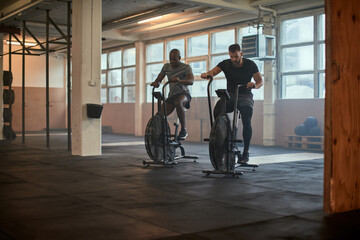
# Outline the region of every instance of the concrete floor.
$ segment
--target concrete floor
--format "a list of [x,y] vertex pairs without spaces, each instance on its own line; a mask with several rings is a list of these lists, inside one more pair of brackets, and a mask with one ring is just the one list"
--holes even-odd
[[25,145],[21,144],[21,135],[14,142],[0,141],[0,240],[15,239],[20,240],[41,239],[209,239],[360,239],[360,211],[328,216],[323,214],[323,157],[321,153],[297,151],[274,147],[265,147],[253,146],[250,153],[251,161],[262,164],[255,172],[244,169],[244,175],[237,178],[220,175],[205,176],[200,170],[212,168],[208,156],[208,144],[184,142],[188,154],[196,154],[200,156],[199,162],[183,161],[173,168],[154,166],[147,167],[142,165],[142,161],[148,159],[143,143],[143,137],[112,135],[103,135],[103,156],[85,157],[71,156],[67,151],[67,137],[62,134],[51,134],[51,147],[47,150],[44,136],[27,136]]

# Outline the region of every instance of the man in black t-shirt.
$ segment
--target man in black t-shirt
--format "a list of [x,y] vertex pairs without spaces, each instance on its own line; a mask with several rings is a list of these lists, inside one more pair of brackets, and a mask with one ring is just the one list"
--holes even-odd
[[[256,64],[252,60],[244,58],[239,44],[234,44],[229,46],[229,53],[230,59],[224,60],[207,73],[202,73],[201,77],[205,79],[209,76],[215,76],[222,71],[224,72],[227,82],[227,89],[231,98],[227,103],[226,108],[226,112],[232,112],[234,108],[235,92],[236,86],[242,84],[246,85],[246,87],[240,87],[239,90],[237,107],[240,112],[243,125],[243,132],[244,148],[242,156],[237,163],[245,163],[249,161],[249,148],[252,135],[252,131],[251,120],[253,112],[254,101],[253,100],[253,95],[251,91],[253,88],[258,89],[263,85],[262,77]],[[214,117],[216,118],[221,112],[223,104],[220,100],[216,103],[214,110]],[[252,77],[255,82],[252,82]]]

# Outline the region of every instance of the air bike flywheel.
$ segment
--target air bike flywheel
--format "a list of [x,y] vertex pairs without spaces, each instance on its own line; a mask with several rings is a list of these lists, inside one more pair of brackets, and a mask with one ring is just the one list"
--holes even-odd
[[[163,142],[167,141],[164,135],[163,128],[164,122],[164,118],[161,113],[157,113],[148,121],[145,132],[145,147],[147,152],[149,156],[153,161],[160,162],[164,160],[164,146],[165,148],[165,153],[169,161],[173,161],[175,154],[175,148],[171,146],[169,142]],[[166,122],[167,128],[168,130],[167,132],[170,136],[170,128],[168,123]]]
[[231,130],[229,118],[225,116],[220,116],[216,118],[216,119],[210,133],[209,142],[209,152],[211,163],[215,170],[224,171],[233,171],[235,167],[235,157],[232,153],[229,148],[230,146]]

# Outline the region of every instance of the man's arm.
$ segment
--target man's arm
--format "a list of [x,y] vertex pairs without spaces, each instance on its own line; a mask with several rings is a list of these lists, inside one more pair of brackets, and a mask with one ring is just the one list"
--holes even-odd
[[159,73],[159,74],[155,80],[155,81],[150,84],[152,86],[159,87],[160,83],[161,83],[165,76],[165,74],[161,73]]
[[182,82],[180,79],[180,82],[184,85],[193,85],[194,79],[194,75],[192,73],[188,73],[187,75],[186,73],[186,80],[182,80]]
[[221,72],[223,70],[219,67],[217,66],[215,67],[211,70],[205,73],[203,73],[201,74],[201,78],[206,79],[209,75],[214,77],[215,76]]
[[261,88],[262,85],[263,87],[263,80],[261,75],[260,72],[257,72],[253,74],[253,77],[255,81],[255,84],[254,82],[250,82],[247,84],[247,88],[253,88],[257,89]]

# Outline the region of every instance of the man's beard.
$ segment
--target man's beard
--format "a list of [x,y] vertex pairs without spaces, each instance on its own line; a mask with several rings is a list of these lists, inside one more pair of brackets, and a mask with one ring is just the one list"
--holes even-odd
[[232,61],[232,64],[235,66],[240,66],[241,62],[241,60],[237,61]]

